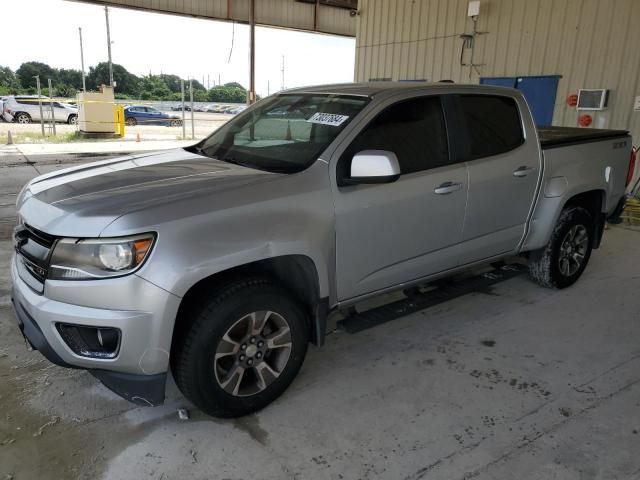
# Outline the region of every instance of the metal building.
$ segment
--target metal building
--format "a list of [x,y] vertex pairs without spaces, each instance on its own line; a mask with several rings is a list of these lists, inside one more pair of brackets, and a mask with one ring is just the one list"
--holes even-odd
[[[449,79],[459,82],[488,83],[513,86],[523,89],[537,119],[552,119],[554,125],[576,126],[580,114],[591,114],[594,127],[630,129],[637,142],[640,137],[640,111],[634,111],[634,103],[640,100],[640,65],[640,0],[482,0],[476,3],[465,0],[359,0],[356,48],[356,81],[365,81],[378,79],[435,81]],[[608,89],[608,107],[599,111],[578,111],[567,102],[569,96],[578,93],[579,89]],[[479,13],[473,10],[479,4]]]

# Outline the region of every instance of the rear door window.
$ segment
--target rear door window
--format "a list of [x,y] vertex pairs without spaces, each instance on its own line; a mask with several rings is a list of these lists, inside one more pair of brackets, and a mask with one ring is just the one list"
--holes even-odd
[[471,160],[505,153],[518,147],[524,143],[524,138],[519,110],[516,101],[511,97],[492,95],[459,95],[459,112],[462,118],[460,119],[467,135],[466,159]]

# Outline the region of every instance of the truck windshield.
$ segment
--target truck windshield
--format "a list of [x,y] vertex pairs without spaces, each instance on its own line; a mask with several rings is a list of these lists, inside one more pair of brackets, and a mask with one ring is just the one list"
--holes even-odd
[[370,100],[365,97],[329,94],[283,94],[262,101],[255,107],[237,116],[204,140],[189,149],[203,155],[252,168],[279,173],[293,173],[301,171],[310,166],[345,127],[363,108]]

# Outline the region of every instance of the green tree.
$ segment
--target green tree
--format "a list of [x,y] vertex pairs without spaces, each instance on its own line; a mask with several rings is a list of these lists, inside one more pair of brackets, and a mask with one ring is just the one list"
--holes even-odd
[[82,73],[80,70],[72,69],[57,69],[57,82],[68,86],[77,90],[81,90],[82,86]]
[[224,86],[230,88],[238,88],[245,91],[247,90],[239,83],[237,82],[227,82],[229,83],[225,83]]
[[3,94],[12,94],[19,93],[21,89],[20,81],[14,72],[8,67],[0,66],[0,92]]
[[144,100],[162,100],[171,98],[172,92],[160,75],[149,75],[142,78],[139,83],[140,98]]
[[206,88],[197,80],[193,79],[192,82],[192,86],[193,84],[194,91],[198,91],[198,90],[207,92],[206,91]]
[[36,88],[36,81],[35,76],[40,75],[41,86],[47,84],[47,79],[51,78],[53,82],[57,81],[56,71],[48,65],[37,61],[23,62],[16,72],[16,74],[23,88]]
[[179,76],[170,74],[160,74],[159,76],[164,82],[171,92],[176,93],[181,93],[181,79]]
[[[122,66],[118,64],[113,64],[113,74],[116,85],[115,91],[133,96],[138,95],[139,78],[135,75],[129,72]],[[107,62],[101,62],[94,67],[90,67],[87,77],[87,88],[96,90],[102,85],[109,85],[109,68]]]
[[223,86],[217,86],[209,90],[208,95],[208,99],[213,102],[234,103],[242,103],[246,101],[247,92],[242,86],[238,87],[236,82],[232,82],[231,84],[227,84]]

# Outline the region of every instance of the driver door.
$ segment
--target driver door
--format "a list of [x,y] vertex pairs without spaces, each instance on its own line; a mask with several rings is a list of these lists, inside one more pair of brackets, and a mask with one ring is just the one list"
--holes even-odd
[[[459,245],[461,241],[467,195],[467,169],[464,163],[454,164],[450,158],[449,147],[441,98],[433,95],[400,100],[383,109],[355,138],[339,157],[336,169],[337,185],[335,195],[336,229],[336,271],[338,300],[343,301],[396,286],[455,267],[459,264]],[[395,182],[381,184],[341,185],[341,179],[349,176],[350,163],[354,155],[364,150],[381,150],[393,152],[397,156],[400,166],[400,177]]]

